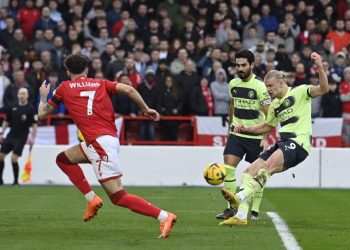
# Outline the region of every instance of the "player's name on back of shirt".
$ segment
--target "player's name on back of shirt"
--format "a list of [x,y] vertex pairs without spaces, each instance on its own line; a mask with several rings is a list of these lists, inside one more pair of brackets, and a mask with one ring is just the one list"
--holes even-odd
[[69,84],[70,88],[76,88],[91,87],[96,87],[94,88],[100,87],[100,83],[96,82],[70,82]]

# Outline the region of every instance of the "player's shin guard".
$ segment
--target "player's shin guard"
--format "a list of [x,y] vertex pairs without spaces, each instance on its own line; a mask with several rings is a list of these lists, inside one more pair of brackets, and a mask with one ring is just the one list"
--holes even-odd
[[[226,174],[226,176],[224,182],[224,187],[231,192],[235,193],[237,188],[235,172],[236,172],[236,167],[234,166],[229,165],[225,164]],[[229,203],[228,206],[229,207],[230,207]]]
[[268,170],[262,168],[262,169],[259,170],[257,175],[252,179],[251,180],[247,186],[242,190],[243,196],[244,194],[244,199],[241,198],[243,197],[239,195],[240,199],[242,200],[247,199],[253,195],[254,194],[261,191],[270,177]]
[[84,195],[88,193],[92,190],[84,175],[83,171],[81,169],[78,164],[73,164],[67,157],[64,152],[62,152],[57,156],[56,161],[57,164],[64,173],[68,176],[70,180]]
[[19,168],[18,162],[12,162],[12,166],[13,170],[14,180],[13,184],[18,184]]
[[161,210],[161,209],[153,205],[140,197],[128,193],[124,190],[121,190],[117,192],[109,196],[109,197],[113,204],[119,206],[128,208],[132,211],[136,213],[152,217],[156,219],[157,219],[160,214]]

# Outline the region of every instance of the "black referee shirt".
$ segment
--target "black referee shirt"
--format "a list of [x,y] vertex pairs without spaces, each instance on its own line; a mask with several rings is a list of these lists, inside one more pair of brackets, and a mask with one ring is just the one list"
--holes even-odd
[[19,105],[18,104],[10,108],[6,109],[6,121],[9,122],[10,131],[8,135],[9,136],[20,136],[27,137],[29,132],[29,128],[35,123],[37,123],[37,116],[34,108],[31,104],[27,104],[23,106]]

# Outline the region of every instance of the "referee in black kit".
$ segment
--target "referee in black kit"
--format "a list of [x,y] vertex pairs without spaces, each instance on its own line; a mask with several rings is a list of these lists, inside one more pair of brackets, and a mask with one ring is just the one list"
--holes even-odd
[[[34,107],[28,101],[29,96],[28,89],[24,88],[20,88],[17,94],[18,104],[10,108],[6,109],[6,118],[2,124],[2,129],[0,133],[0,141],[1,145],[0,154],[0,185],[3,185],[3,180],[2,178],[4,166],[4,159],[7,154],[11,151],[13,151],[11,158],[14,176],[14,180],[13,185],[18,185],[19,168],[18,163],[18,159],[21,155],[24,147],[27,141],[28,136],[29,132],[29,128],[32,127],[32,137],[30,141],[29,139],[29,144],[32,145],[35,139],[37,131],[37,116]],[[10,130],[5,140],[3,136],[3,133],[8,126]]]

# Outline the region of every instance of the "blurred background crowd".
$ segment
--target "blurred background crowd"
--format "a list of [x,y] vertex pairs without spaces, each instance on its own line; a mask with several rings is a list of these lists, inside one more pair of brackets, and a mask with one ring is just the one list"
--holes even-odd
[[[30,100],[36,108],[39,102],[38,90],[42,81],[46,79],[50,82],[53,91],[67,77],[63,65],[63,59],[70,53],[81,53],[91,59],[89,77],[106,79],[132,85],[137,88],[149,106],[158,110],[162,115],[173,116],[184,115],[223,116],[228,114],[230,99],[228,91],[228,82],[235,77],[235,52],[242,49],[248,49],[255,53],[255,66],[254,73],[262,79],[267,71],[274,69],[282,70],[294,73],[289,85],[318,84],[317,69],[310,59],[311,52],[316,51],[322,55],[331,86],[331,91],[323,97],[313,99],[312,117],[341,117],[350,118],[350,1],[310,0],[303,1],[285,0],[226,0],[162,0],[143,1],[139,0],[48,0],[2,0],[0,8],[0,110],[17,103],[17,90],[23,86],[29,88]],[[137,109],[126,96],[117,96],[112,98],[116,113],[123,115],[138,115]],[[65,108],[62,104],[54,113],[58,114],[66,114]]]

